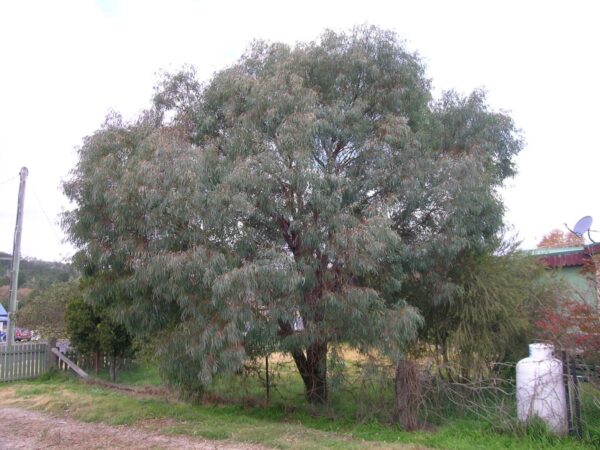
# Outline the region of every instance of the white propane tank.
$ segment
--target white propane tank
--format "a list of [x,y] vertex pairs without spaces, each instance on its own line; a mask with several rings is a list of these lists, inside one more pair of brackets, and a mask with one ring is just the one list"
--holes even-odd
[[538,343],[529,345],[530,356],[519,361],[516,367],[517,413],[520,421],[525,422],[536,416],[543,420],[551,431],[558,434],[563,434],[567,432],[567,410],[565,390],[563,379],[562,361],[553,357],[554,345]]

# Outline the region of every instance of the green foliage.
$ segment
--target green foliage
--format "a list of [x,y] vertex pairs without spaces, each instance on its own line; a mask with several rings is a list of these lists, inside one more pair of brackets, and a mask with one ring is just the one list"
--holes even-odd
[[[424,324],[420,331],[420,348],[433,349],[447,362],[449,354],[473,373],[480,373],[482,367],[505,354],[516,334],[523,333],[524,322],[511,316],[513,311],[505,305],[520,305],[533,288],[533,280],[523,274],[538,270],[533,262],[520,261],[518,257],[495,257],[503,245],[501,241],[503,206],[497,190],[506,178],[514,174],[514,157],[522,148],[522,141],[510,117],[490,110],[485,100],[485,93],[477,90],[465,98],[452,91],[443,94],[441,99],[432,103],[432,115],[427,128],[420,133],[420,138],[435,150],[433,158],[420,158],[413,184],[404,189],[402,207],[393,215],[394,227],[411,250],[402,260],[405,275],[401,291],[402,296],[423,314]],[[509,298],[504,292],[516,293],[515,298]],[[401,174],[404,179],[411,179],[411,174]],[[414,171],[416,166],[406,165],[407,169]]]
[[36,290],[25,300],[20,303],[17,315],[17,321],[20,326],[39,331],[42,336],[46,338],[52,336],[61,338],[66,336],[65,317],[67,305],[70,300],[81,296],[79,281],[77,281],[55,283],[46,288]]
[[457,270],[456,277],[459,287],[452,301],[444,310],[447,320],[440,328],[440,333],[447,333],[447,341],[442,344],[457,351],[460,366],[468,369],[471,374],[480,373],[493,363],[503,361],[514,348],[515,340],[529,329],[527,308],[535,294],[536,278],[540,277],[543,269],[536,260],[518,253],[510,253],[505,255],[496,255],[484,254],[473,257]]
[[132,339],[124,326],[109,320],[102,320],[96,327],[97,336],[99,347],[104,354],[113,358],[122,358],[131,353],[132,347]]
[[96,332],[96,327],[101,318],[97,318],[92,309],[89,305],[85,303],[82,297],[75,297],[70,300],[67,305],[66,316],[66,330],[70,340],[70,344],[80,352],[84,354],[92,354],[100,351],[100,344]]
[[460,265],[451,270],[450,277],[455,286],[449,301],[437,304],[425,303],[422,308],[426,324],[421,333],[422,342],[435,345],[446,363],[452,360],[460,369],[463,376],[480,376],[490,370],[494,363],[509,360],[515,362],[526,349],[527,339],[532,331],[530,314],[538,302],[546,301],[550,290],[555,296],[560,293],[561,286],[544,276],[544,269],[534,258],[512,250],[504,254],[494,254],[484,253],[463,258]]
[[[83,142],[78,163],[63,190],[77,207],[63,218],[71,241],[81,249],[76,262],[92,278],[90,299],[110,303],[118,319],[140,334],[161,333],[162,371],[176,386],[197,392],[219,373],[237,371],[249,355],[261,355],[276,347],[292,354],[311,402],[326,399],[326,361],[328,345],[343,342],[362,350],[377,348],[397,359],[423,320],[405,299],[418,306],[423,291],[435,303],[452,297],[448,270],[465,252],[485,252],[501,226],[502,205],[494,190],[512,170],[512,158],[521,146],[510,117],[490,112],[480,91],[464,99],[451,92],[435,103],[419,57],[406,51],[393,33],[363,26],[348,33],[326,32],[319,41],[295,46],[257,42],[236,64],[218,73],[203,87],[189,70],[167,77],[157,90],[154,106],[134,123],[126,124],[117,116],[109,117],[103,127]],[[405,289],[406,278],[422,280]],[[302,318],[303,330],[293,327]]]
[[119,360],[132,354],[133,349],[131,336],[123,325],[114,321],[109,315],[109,311],[97,305],[92,306],[85,302],[82,297],[76,297],[71,299],[67,305],[66,320],[66,330],[72,346],[81,353],[89,355],[104,354],[110,358],[110,364],[112,381],[116,380],[116,373]]

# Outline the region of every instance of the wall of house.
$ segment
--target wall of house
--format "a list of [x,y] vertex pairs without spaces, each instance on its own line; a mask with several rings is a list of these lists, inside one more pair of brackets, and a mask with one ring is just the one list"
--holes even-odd
[[586,273],[582,273],[581,267],[564,267],[556,270],[556,276],[564,280],[572,287],[575,294],[578,298],[573,299],[576,300],[581,299],[594,308],[598,308],[598,303],[596,281],[594,274]]

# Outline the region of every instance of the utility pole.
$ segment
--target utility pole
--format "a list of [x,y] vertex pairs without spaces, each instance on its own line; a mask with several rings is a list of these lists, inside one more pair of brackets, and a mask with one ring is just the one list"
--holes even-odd
[[28,168],[22,167],[20,171],[20,182],[18,198],[18,203],[17,216],[14,236],[10,285],[9,309],[8,314],[8,319],[7,342],[8,346],[14,345],[14,334],[15,330],[14,321],[14,317],[17,307],[17,300],[18,278],[20,259],[20,251],[22,228],[26,179],[28,175]]

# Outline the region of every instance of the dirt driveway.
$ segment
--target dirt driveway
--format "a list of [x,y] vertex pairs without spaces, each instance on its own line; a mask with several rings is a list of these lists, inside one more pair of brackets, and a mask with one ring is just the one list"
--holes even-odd
[[155,449],[192,449],[203,450],[214,449],[231,450],[235,449],[244,450],[257,450],[265,448],[260,446],[224,441],[219,442],[185,437],[163,435],[139,428],[128,426],[114,426],[92,423],[84,423],[65,418],[58,418],[45,414],[27,410],[12,408],[0,408],[0,450],[67,449],[126,449],[130,450]]

